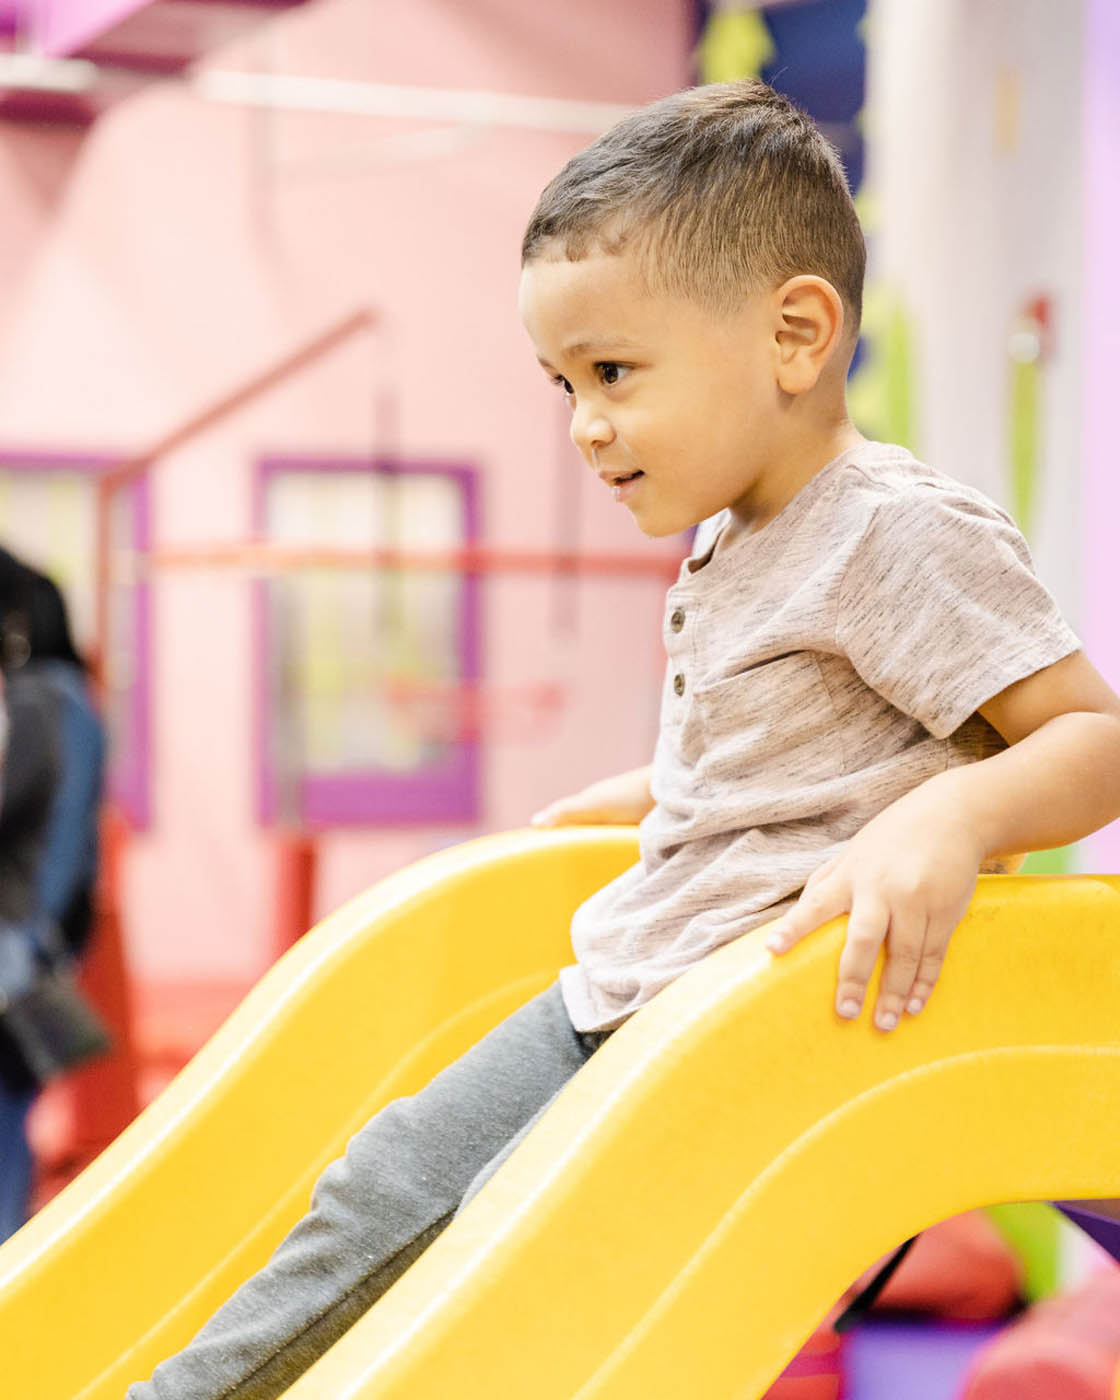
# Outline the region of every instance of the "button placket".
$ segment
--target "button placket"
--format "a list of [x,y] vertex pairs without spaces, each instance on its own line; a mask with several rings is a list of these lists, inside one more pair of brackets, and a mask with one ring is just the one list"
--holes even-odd
[[684,669],[684,654],[688,649],[688,639],[681,636],[686,620],[686,611],[679,603],[673,603],[667,621],[668,638],[667,649],[671,661],[675,668],[672,680],[672,689],[678,700],[685,695],[687,684]]

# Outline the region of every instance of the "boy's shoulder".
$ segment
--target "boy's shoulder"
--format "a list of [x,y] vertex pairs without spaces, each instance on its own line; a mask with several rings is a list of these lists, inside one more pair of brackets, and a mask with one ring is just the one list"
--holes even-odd
[[919,460],[906,448],[892,444],[866,441],[833,463],[829,483],[833,496],[848,504],[855,514],[868,517],[876,515],[886,518],[952,513],[996,520],[1014,527],[1014,520],[1006,510],[978,489]]
[[901,446],[866,442],[832,464],[808,514],[813,518],[800,541],[830,555],[830,571],[848,575],[868,570],[873,576],[917,570],[938,558],[955,570],[996,555],[1013,556],[1029,568],[1033,568],[1028,544],[1008,511],[980,490],[922,462]]
[[738,535],[726,549],[716,552],[716,544],[731,515],[726,509],[697,526],[690,557],[682,567],[680,583],[739,607],[748,588],[752,597],[820,599],[822,607],[839,590],[842,596],[857,582],[894,583],[909,588],[932,566],[948,577],[968,575],[985,560],[999,570],[1009,558],[1033,569],[1029,548],[1008,512],[980,491],[918,460],[903,447],[864,441],[825,466],[769,524],[754,534]]
[[830,546],[832,576],[840,579],[841,596],[866,604],[875,596],[913,605],[917,592],[932,605],[938,599],[945,604],[971,590],[985,595],[1009,577],[1008,570],[1035,574],[1029,545],[1009,512],[978,489],[925,464],[901,447],[869,443],[840,463],[818,517],[817,544]]
[[[770,537],[776,547],[790,531],[800,537],[803,544],[814,536],[828,550],[855,543],[861,536],[877,536],[904,531],[967,528],[968,522],[977,522],[1019,534],[1013,518],[1004,508],[977,489],[921,461],[903,446],[866,440],[823,467],[776,520],[760,534]],[[705,557],[711,550],[730,514],[726,509],[698,524],[690,550],[694,561]]]

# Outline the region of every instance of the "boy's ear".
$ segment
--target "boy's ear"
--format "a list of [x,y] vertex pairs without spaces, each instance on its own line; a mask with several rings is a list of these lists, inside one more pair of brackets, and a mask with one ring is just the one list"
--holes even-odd
[[777,370],[778,386],[789,395],[801,394],[815,386],[825,366],[844,335],[844,309],[842,299],[829,281],[815,275],[800,275],[790,279],[775,291]]

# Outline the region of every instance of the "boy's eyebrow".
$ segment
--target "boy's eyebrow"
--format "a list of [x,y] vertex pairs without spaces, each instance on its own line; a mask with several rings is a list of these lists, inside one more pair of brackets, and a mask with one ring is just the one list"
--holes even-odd
[[[640,343],[624,336],[593,336],[595,337],[585,338],[560,347],[565,355],[582,355],[605,349],[640,349]],[[538,362],[551,369],[551,364],[544,356],[538,355]]]
[[604,336],[600,335],[579,340],[562,347],[566,354],[583,354],[606,348],[638,348],[638,343],[624,336]]

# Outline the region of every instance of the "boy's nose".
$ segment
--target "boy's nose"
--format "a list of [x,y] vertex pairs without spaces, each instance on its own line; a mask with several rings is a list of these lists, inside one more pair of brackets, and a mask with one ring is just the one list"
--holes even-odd
[[577,405],[573,412],[570,430],[572,440],[583,456],[590,461],[595,452],[613,441],[614,433],[609,421],[598,410]]

